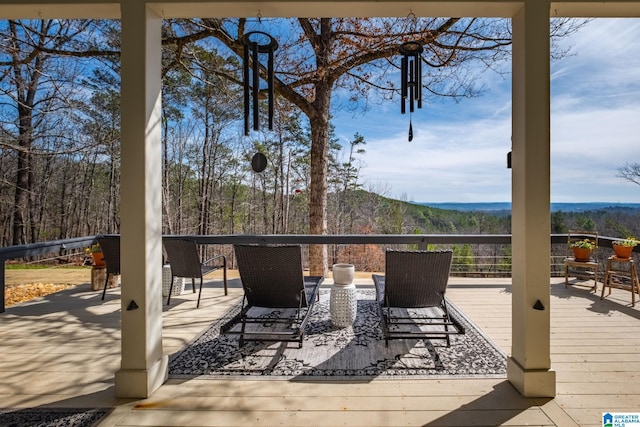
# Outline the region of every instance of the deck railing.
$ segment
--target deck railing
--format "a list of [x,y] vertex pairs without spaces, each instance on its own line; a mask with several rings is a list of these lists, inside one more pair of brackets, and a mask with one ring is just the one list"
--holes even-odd
[[[306,250],[310,244],[328,245],[329,263],[344,262],[354,263],[357,269],[371,271],[373,267],[380,272],[380,259],[386,249],[454,249],[454,258],[451,275],[482,277],[511,277],[511,235],[506,234],[498,235],[443,234],[385,235],[374,235],[198,235],[166,236],[162,238],[180,238],[193,240],[210,251],[227,254],[233,267],[233,254],[232,245],[237,244],[301,244]],[[30,258],[55,253],[62,256],[80,248],[86,248],[95,242],[95,236],[84,237],[0,248],[0,313],[5,311],[5,264],[6,260]],[[566,255],[567,234],[551,234],[551,276],[563,274],[563,260]],[[602,264],[612,252],[611,242],[617,239],[599,236],[599,258]],[[640,246],[636,246],[633,252],[640,253]],[[377,263],[373,263],[378,256]]]

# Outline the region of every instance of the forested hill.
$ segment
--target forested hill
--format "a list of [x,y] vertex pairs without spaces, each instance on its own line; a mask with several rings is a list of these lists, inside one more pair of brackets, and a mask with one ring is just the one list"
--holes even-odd
[[[448,209],[385,198],[367,193],[369,197],[378,197],[380,205],[390,214],[382,223],[391,221],[394,215],[402,212],[402,224],[401,228],[403,233],[448,234],[511,234],[511,210],[496,209],[472,210]],[[609,204],[556,204],[551,213],[551,233],[565,233],[571,229],[596,229],[600,234],[612,237],[640,236],[640,204],[629,204],[624,206]],[[380,232],[401,232],[397,229],[393,231],[383,226]]]
[[[640,211],[640,203],[593,202],[580,203],[576,202],[571,203],[561,202],[551,202],[550,207],[552,212],[560,211],[565,212],[584,212],[600,210],[636,210]],[[461,203],[453,202],[447,203],[411,202],[420,205],[429,206],[438,208],[465,211],[487,211],[493,213],[509,213],[511,210],[511,202],[488,202],[466,203]]]
[[[358,190],[329,194],[328,215],[328,234],[351,234],[368,233],[391,234],[511,234],[511,210],[457,210],[434,207],[383,197],[374,193]],[[600,235],[617,238],[632,236],[640,236],[640,209],[611,207],[584,211],[550,211],[550,230],[539,230],[552,234],[564,234],[571,230],[597,230]],[[472,247],[468,245],[454,245],[453,250],[457,260],[455,272],[476,271],[479,267],[474,264],[477,256],[499,257],[494,260],[495,267],[509,275],[510,267],[510,247],[492,248]],[[371,247],[366,249],[366,253],[360,252],[359,248],[341,248],[335,255],[335,260],[346,259],[355,264],[363,271],[380,271],[384,266],[384,254],[382,250]]]

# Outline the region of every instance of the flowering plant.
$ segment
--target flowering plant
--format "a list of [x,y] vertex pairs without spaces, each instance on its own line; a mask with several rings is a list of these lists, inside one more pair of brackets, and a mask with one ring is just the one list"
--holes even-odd
[[86,248],[85,251],[87,253],[95,253],[102,252],[101,249],[100,245],[97,243],[91,246]]
[[636,240],[634,237],[628,237],[625,239],[617,240],[612,242],[613,245],[620,246],[634,247],[640,243],[640,241]]
[[593,249],[597,247],[596,243],[587,238],[571,243],[571,247],[574,248]]

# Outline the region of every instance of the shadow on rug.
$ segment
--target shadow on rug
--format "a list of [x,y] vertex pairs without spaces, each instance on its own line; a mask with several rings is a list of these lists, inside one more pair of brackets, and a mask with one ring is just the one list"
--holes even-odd
[[111,410],[110,408],[101,408],[97,409],[89,408],[16,408],[12,409],[6,408],[0,408],[0,426],[5,427],[90,427],[97,426],[100,420],[106,416]]
[[329,315],[329,290],[322,290],[309,320],[302,348],[298,348],[297,343],[269,343],[249,342],[238,348],[238,335],[219,335],[220,326],[240,311],[240,303],[215,322],[191,343],[170,358],[169,378],[196,378],[276,379],[361,380],[410,378],[414,379],[443,377],[506,378],[506,355],[449,301],[448,305],[450,314],[458,320],[466,330],[465,335],[451,335],[451,346],[447,348],[445,340],[392,340],[387,348],[383,337],[374,290],[358,289],[357,317],[353,327],[341,328],[332,327]]

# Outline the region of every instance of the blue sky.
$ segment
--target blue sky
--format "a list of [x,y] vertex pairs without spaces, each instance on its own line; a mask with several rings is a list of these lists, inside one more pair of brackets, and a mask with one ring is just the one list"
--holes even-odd
[[[442,100],[426,104],[412,116],[414,140],[407,142],[409,115],[401,115],[399,104],[387,103],[357,117],[346,112],[335,115],[336,134],[345,143],[358,131],[367,141],[361,174],[366,189],[391,197],[424,202],[502,202],[511,200],[511,172],[506,167],[506,155],[511,146],[511,77],[488,72],[481,75],[488,90],[481,97],[454,102]],[[571,48],[570,55],[551,64],[551,201],[556,202],[640,202],[640,187],[616,177],[618,168],[628,162],[640,162],[640,19],[598,19],[591,22],[578,33],[559,42]]]

